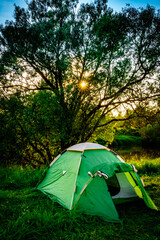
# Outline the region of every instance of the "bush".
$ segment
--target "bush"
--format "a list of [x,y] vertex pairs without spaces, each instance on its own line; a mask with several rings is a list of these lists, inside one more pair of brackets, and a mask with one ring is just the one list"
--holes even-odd
[[136,136],[122,135],[116,135],[114,140],[112,144],[112,147],[117,148],[127,148],[133,146],[140,146],[142,145],[141,141],[141,137]]
[[140,131],[141,136],[142,138],[142,142],[144,146],[149,147],[147,146],[152,147],[159,147],[160,143],[160,125],[158,124],[157,124],[153,126],[149,125],[146,125],[148,126],[142,128]]

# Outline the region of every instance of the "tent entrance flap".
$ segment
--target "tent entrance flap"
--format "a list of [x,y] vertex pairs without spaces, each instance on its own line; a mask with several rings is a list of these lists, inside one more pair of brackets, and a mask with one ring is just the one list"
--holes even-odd
[[105,220],[105,221],[116,222],[120,222],[118,214],[109,192],[106,184],[105,179],[98,176],[96,176],[90,181],[80,197],[75,206],[76,211],[82,212],[91,215],[95,215],[99,216]]

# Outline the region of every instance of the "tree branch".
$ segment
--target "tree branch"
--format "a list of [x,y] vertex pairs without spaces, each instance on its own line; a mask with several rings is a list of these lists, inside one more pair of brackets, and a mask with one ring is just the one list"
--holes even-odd
[[25,60],[30,64],[37,73],[39,73],[39,74],[42,78],[47,84],[51,89],[56,90],[55,86],[53,85],[43,73],[36,65],[35,63],[30,61],[30,60],[26,58]]

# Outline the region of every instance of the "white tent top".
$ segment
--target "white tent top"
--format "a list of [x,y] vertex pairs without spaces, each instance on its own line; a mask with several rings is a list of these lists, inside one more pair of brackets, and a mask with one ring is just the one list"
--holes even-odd
[[67,149],[67,150],[72,151],[81,151],[93,149],[105,149],[109,150],[108,148],[104,146],[99,144],[86,142],[87,143],[80,143],[72,146],[68,148]]

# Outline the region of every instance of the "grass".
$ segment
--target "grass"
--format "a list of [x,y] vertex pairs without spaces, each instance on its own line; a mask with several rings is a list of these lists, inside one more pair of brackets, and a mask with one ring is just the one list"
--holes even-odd
[[25,171],[22,167],[16,166],[17,167],[9,168],[0,168],[0,189],[4,190],[9,189],[11,190],[18,189],[28,188],[35,187],[39,181],[40,182],[42,180],[44,171],[43,169],[39,170],[39,169],[32,170],[28,168],[25,169]]
[[[121,224],[110,223],[102,221],[100,218],[76,213],[65,209],[58,204],[53,202],[40,192],[33,189],[42,178],[42,170],[34,170],[15,167],[14,169],[6,168],[0,168],[0,239],[9,240],[33,240],[55,240],[59,239],[72,240],[80,239],[101,240],[105,239],[120,240],[151,240],[158,240],[160,235],[160,216],[159,212],[147,208],[142,202],[132,203],[117,206],[118,211],[121,220]],[[148,192],[156,204],[160,209],[160,173],[158,168],[160,163],[160,159],[156,159],[152,161],[146,160],[140,162],[136,161],[133,163],[139,170],[140,174],[143,178]]]
[[151,175],[155,173],[160,174],[160,158],[159,158],[152,160],[152,161],[148,159],[147,160],[143,160],[142,158],[142,160],[135,163],[135,165],[138,170],[139,174],[147,175]]

